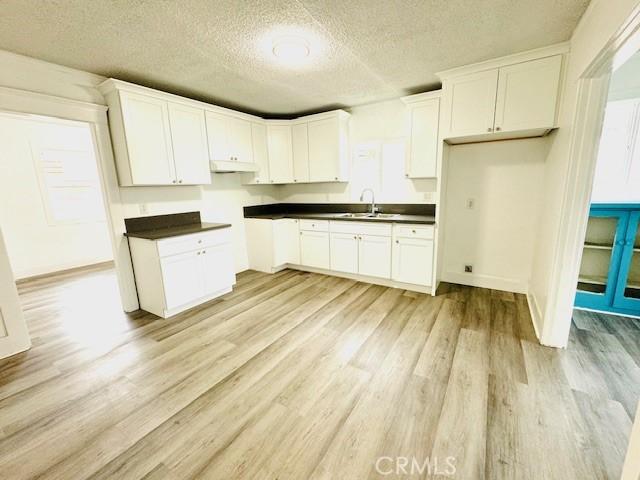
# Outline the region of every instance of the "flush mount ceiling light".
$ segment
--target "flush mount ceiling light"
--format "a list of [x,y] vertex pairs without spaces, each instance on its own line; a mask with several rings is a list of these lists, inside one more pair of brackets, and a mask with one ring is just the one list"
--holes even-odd
[[308,58],[311,52],[309,42],[302,37],[291,35],[287,35],[273,39],[272,52],[278,61],[286,64],[293,65],[304,63]]

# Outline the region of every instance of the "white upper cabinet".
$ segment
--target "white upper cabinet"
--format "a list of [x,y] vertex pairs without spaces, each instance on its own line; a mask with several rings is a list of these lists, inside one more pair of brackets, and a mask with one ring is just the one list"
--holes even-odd
[[500,68],[499,72],[495,119],[495,130],[507,132],[540,128],[554,128],[556,120],[556,107],[558,96],[562,59],[561,55],[558,55],[537,60]]
[[310,119],[308,124],[309,158],[309,177],[311,182],[325,182],[346,181],[348,176],[348,113],[339,110],[327,118],[317,119]]
[[293,173],[293,178],[294,182],[308,182],[310,178],[309,175],[309,150],[308,127],[307,122],[293,124],[291,128],[292,136]]
[[168,104],[174,162],[177,181],[181,184],[203,184],[210,183],[210,172],[208,166],[207,133],[206,132],[204,111],[198,108],[179,104],[170,103]]
[[249,163],[253,162],[252,128],[250,122],[242,119],[216,112],[206,111],[206,122],[209,150],[209,158],[213,161],[233,161]]
[[252,146],[253,160],[258,169],[253,175],[248,184],[264,184],[270,182],[270,177],[268,155],[267,132],[267,126],[261,123],[252,123],[251,126]]
[[449,143],[463,143],[538,136],[544,135],[557,126],[557,107],[559,95],[563,58],[568,49],[568,44],[559,44],[477,64],[453,69],[438,74],[443,81],[442,114],[444,119],[442,137]]
[[440,97],[441,91],[436,91],[410,96],[402,99],[408,106],[410,125],[410,142],[405,174],[406,178],[433,178],[437,176],[437,167],[440,144],[439,139],[440,105]]
[[207,134],[206,130],[204,108],[196,102],[185,100],[184,102],[178,97],[124,82],[108,79],[99,86],[109,106],[109,121],[120,186],[191,185],[206,184],[211,183],[208,161]]
[[267,129],[268,151],[270,178],[271,183],[293,183],[293,164],[292,141],[292,129],[290,124],[268,124]]
[[[127,92],[121,92],[120,99],[122,122],[121,128],[113,128],[114,131],[122,130],[123,135],[115,140],[121,143],[114,148],[121,161],[118,166],[118,171],[123,185],[171,185],[177,182],[169,126],[168,106],[167,102],[153,97]],[[111,122],[119,113],[115,109],[109,112]]]
[[498,75],[498,70],[491,70],[452,79],[446,86],[446,93],[449,101],[448,130],[447,137],[459,137],[484,133],[489,133],[493,131]]

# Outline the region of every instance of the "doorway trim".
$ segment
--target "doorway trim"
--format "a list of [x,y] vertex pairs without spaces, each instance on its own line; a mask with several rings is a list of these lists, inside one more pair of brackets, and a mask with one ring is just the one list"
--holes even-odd
[[139,306],[132,265],[127,241],[125,236],[124,211],[115,166],[108,123],[106,106],[23,90],[0,86],[0,111],[22,114],[44,116],[87,123],[91,131],[104,203],[107,211],[107,225],[110,236],[123,311],[130,312],[137,310]]
[[640,48],[640,6],[638,6],[585,70],[579,78],[573,131],[570,146],[566,185],[561,207],[560,224],[558,235],[558,244],[555,250],[550,276],[549,298],[544,315],[544,324],[540,339],[543,345],[563,348],[567,346],[570,328],[576,288],[582,255],[582,246],[586,232],[594,176],[611,71],[613,67],[623,62]]

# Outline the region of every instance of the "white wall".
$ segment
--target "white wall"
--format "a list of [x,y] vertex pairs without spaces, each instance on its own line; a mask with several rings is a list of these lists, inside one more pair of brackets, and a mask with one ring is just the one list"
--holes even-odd
[[405,179],[405,166],[410,126],[407,107],[399,100],[392,100],[353,108],[351,112],[349,138],[351,154],[351,181],[347,183],[308,184],[290,185],[278,187],[278,199],[285,202],[358,202],[363,188],[371,188],[375,191],[377,203],[423,203],[429,199],[425,194],[436,191],[436,181],[431,179]]
[[[451,146],[449,150],[446,198],[443,280],[458,283],[525,293],[527,289],[531,271],[542,196],[544,162],[548,149],[549,139],[539,138]],[[473,273],[464,273],[465,264],[473,265]],[[467,203],[471,198],[474,208],[468,208]]]
[[[0,114],[0,223],[2,223],[12,268],[17,279],[107,261],[113,258],[98,181],[97,166],[90,131],[87,125],[52,120],[46,121]],[[62,149],[71,153],[82,152],[90,175],[94,176],[96,184],[89,194],[96,200],[96,210],[91,212],[91,218],[81,223],[60,223],[53,221],[47,214],[48,204],[47,191],[38,175],[39,149]]]
[[603,0],[593,0],[582,18],[571,39],[571,48],[565,86],[563,91],[558,130],[552,133],[552,144],[545,163],[543,206],[539,227],[529,294],[538,331],[542,332],[546,320],[550,285],[550,275],[558,244],[560,213],[563,207],[569,163],[569,155],[572,137],[579,78],[610,38],[616,32],[638,4],[638,0],[621,0],[614,2]]

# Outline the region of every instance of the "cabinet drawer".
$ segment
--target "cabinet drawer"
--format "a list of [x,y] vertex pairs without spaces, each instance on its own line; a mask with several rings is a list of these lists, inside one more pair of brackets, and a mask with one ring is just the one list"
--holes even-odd
[[329,232],[329,220],[310,220],[300,219],[300,230]]
[[394,225],[394,237],[410,238],[431,239],[435,238],[434,237],[434,225]]
[[162,257],[191,251],[206,247],[217,245],[225,243],[230,243],[231,239],[231,228],[221,228],[223,229],[214,230],[160,240],[157,242],[158,254]]
[[330,229],[332,233],[347,233],[363,235],[387,236],[391,236],[392,230],[392,223],[386,223],[358,222],[350,221],[330,221]]

